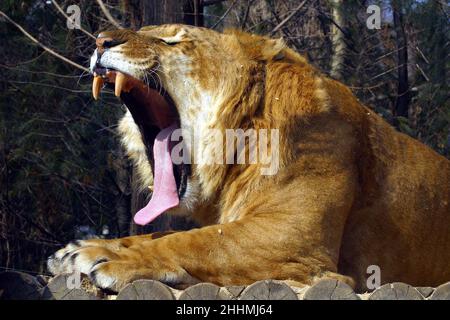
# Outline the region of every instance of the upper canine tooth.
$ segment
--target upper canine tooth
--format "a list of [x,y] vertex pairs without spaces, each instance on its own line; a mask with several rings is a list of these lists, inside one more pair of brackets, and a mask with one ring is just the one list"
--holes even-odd
[[92,93],[95,100],[97,100],[99,96],[99,94],[103,85],[103,79],[99,76],[94,76],[92,88]]
[[116,78],[115,81],[115,96],[120,97],[120,95],[124,86],[125,86],[126,80],[126,76],[122,73],[121,72],[117,72]]

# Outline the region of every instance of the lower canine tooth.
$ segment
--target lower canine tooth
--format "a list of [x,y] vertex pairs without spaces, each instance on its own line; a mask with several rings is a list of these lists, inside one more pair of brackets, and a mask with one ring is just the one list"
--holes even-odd
[[126,77],[123,73],[119,72],[118,72],[116,76],[115,83],[115,96],[120,97],[120,95],[124,86],[126,81]]
[[95,100],[97,100],[99,96],[99,94],[103,85],[103,79],[99,76],[95,76],[93,80],[92,91],[93,96]]

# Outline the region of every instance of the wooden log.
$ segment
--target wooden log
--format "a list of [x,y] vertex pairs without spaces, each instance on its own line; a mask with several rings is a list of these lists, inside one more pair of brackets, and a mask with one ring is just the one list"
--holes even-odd
[[430,287],[416,287],[416,289],[424,298],[428,298],[432,295],[435,290],[434,288]]
[[351,287],[345,283],[334,279],[324,279],[319,281],[307,290],[303,298],[305,300],[360,300],[359,296],[355,293]]
[[225,290],[218,286],[214,284],[210,283],[199,283],[188,288],[180,295],[179,300],[229,300],[233,298],[233,296]]
[[245,290],[246,286],[229,286],[225,288],[227,289],[226,290],[232,295],[233,299],[238,299],[243,291]]
[[170,288],[158,281],[152,280],[138,280],[124,287],[119,293],[116,300],[175,300],[174,296]]
[[377,289],[369,296],[369,300],[423,300],[422,295],[413,287],[409,285],[404,283],[396,282],[397,283],[386,284],[382,286]]
[[448,283],[443,284],[436,288],[432,295],[431,294],[430,300],[450,300],[450,282],[446,282]]
[[38,275],[35,277],[38,282],[44,287],[48,284],[49,280],[53,277],[42,275]]
[[98,300],[98,297],[94,294],[86,291],[85,288],[89,286],[93,287],[86,276],[78,273],[79,274],[62,274],[55,277],[50,280],[47,285],[44,289],[42,293],[42,298],[48,300]]
[[9,271],[0,273],[0,300],[34,300],[41,299],[41,291],[43,287],[36,278],[26,273]]
[[289,286],[284,283],[271,280],[265,280],[256,282],[245,289],[240,296],[239,300],[298,300],[297,296],[293,290]]

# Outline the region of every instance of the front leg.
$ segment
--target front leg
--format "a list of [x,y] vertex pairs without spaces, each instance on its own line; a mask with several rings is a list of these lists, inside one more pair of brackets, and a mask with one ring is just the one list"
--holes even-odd
[[67,271],[79,270],[87,274],[96,285],[102,288],[118,291],[128,283],[138,279],[155,279],[173,286],[191,285],[200,281],[211,282],[221,285],[248,284],[263,279],[293,280],[305,284],[311,283],[311,280],[335,269],[329,255],[321,252],[305,252],[305,257],[298,254],[298,245],[291,237],[296,229],[270,216],[268,217],[254,217],[226,224],[207,227],[173,234],[154,240],[143,237],[134,238],[131,246],[84,246],[71,252],[63,261],[63,269]]
[[[334,277],[352,284],[352,280],[336,274],[342,235],[347,215],[352,204],[355,177],[343,171],[338,174],[315,178],[305,176],[301,179],[296,180],[295,185],[273,191],[270,195],[256,194],[248,201],[254,204],[253,210],[240,220],[167,235],[158,239],[154,239],[144,236],[112,240],[110,244],[100,246],[90,245],[68,251],[61,258],[61,270],[69,271],[77,269],[87,274],[97,286],[117,291],[127,284],[138,279],[155,279],[171,285],[189,285],[200,281],[215,283],[219,285],[243,285],[265,279],[291,280],[304,284],[310,284],[323,277]],[[297,196],[286,197],[287,191],[294,188]]]

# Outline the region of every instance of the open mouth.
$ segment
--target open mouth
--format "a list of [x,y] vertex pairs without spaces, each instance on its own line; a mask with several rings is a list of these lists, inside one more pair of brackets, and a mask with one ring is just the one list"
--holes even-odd
[[174,164],[171,157],[171,151],[174,144],[171,140],[171,136],[174,131],[180,128],[180,118],[174,103],[172,99],[164,89],[157,87],[156,83],[148,83],[120,71],[101,67],[97,65],[94,69],[94,77],[92,89],[93,97],[97,99],[101,90],[105,86],[113,88],[116,96],[122,100],[130,112],[141,133],[146,148],[147,156],[153,172],[154,187],[151,199],[145,207],[135,214],[134,220],[136,224],[144,225],[149,223],[166,211],[179,205],[179,201],[185,193],[190,169],[189,164]]

